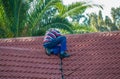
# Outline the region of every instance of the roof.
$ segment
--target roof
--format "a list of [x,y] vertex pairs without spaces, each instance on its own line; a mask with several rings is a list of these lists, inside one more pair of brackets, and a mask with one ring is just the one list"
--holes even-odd
[[[67,39],[68,52],[72,55],[68,58],[64,58],[62,61],[63,63],[62,67],[63,67],[64,78],[67,79],[119,79],[120,77],[120,31],[116,31],[118,32],[112,32],[96,33],[84,34],[80,34],[66,35]],[[48,56],[46,55],[44,49],[42,45],[43,37],[45,36],[42,36],[38,37],[26,37],[18,38],[4,39],[0,39],[0,79],[61,79],[60,63],[60,61],[59,57],[55,56],[56,55]]]

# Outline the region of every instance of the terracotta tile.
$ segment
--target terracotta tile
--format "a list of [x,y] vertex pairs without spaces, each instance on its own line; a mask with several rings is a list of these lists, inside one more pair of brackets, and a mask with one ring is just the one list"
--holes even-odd
[[[84,34],[80,34],[66,35],[67,39],[67,43],[68,49],[69,54],[71,54],[71,57],[63,59],[63,63],[62,67],[63,67],[64,78],[67,79],[119,79],[120,77],[120,33],[119,31],[117,32],[108,32],[98,33]],[[45,36],[40,36],[42,37],[26,37],[18,38],[4,39],[0,39],[0,79],[61,79],[60,63],[60,59],[56,56],[52,55],[53,56],[47,56],[42,45],[43,37]]]

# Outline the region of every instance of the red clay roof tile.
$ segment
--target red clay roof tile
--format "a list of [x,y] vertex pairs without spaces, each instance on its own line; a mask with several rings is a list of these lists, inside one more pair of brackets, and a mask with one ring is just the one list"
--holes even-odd
[[[66,35],[67,39],[68,52],[71,54],[71,57],[63,59],[63,66],[62,64],[64,76],[65,79],[120,79],[120,33],[119,31],[117,32],[95,33],[89,34],[81,34],[83,35],[78,34],[70,35]],[[43,36],[41,37],[33,37],[5,39],[0,39],[0,79],[61,79],[60,63],[60,59],[56,56],[52,55],[53,56],[47,56],[45,53],[43,46],[42,47]]]

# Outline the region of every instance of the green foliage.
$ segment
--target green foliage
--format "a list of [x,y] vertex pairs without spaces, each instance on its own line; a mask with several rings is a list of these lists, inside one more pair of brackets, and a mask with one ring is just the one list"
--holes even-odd
[[97,32],[95,28],[93,27],[88,26],[84,25],[81,25],[76,22],[74,23],[73,24],[72,29],[73,29],[75,34],[81,34],[86,33]]
[[[58,28],[66,30],[72,33],[72,31],[70,27],[71,27],[71,25],[66,19],[61,17],[58,13],[58,10],[59,12],[61,8],[59,7],[63,6],[65,5],[63,5],[61,0],[50,0],[42,1],[44,0],[39,1],[39,0],[36,2],[38,3],[34,5],[35,8],[34,9],[29,15],[29,23],[31,27],[29,28],[31,32],[31,35],[35,35],[35,36],[39,35],[43,35],[47,29],[52,28],[50,27],[54,28]],[[57,5],[59,4],[62,5],[58,7]],[[43,30],[45,31],[41,33],[40,31],[44,31]]]
[[[63,5],[62,0],[0,0],[0,38],[18,37],[23,36],[37,36],[44,35],[47,29],[52,28],[57,28],[61,30],[63,30],[68,33],[86,33],[96,31],[95,27],[97,27],[96,25],[93,29],[93,27],[88,27],[85,25],[80,26],[78,23],[76,23],[68,21],[67,17],[72,17],[70,18],[77,17],[83,13],[86,9],[91,7],[93,6],[97,6],[101,7],[98,5],[92,5],[88,4],[85,2],[79,2],[68,5]],[[95,24],[96,23],[92,24],[95,25]]]
[[[63,18],[57,17],[53,18],[52,19],[49,23],[43,24],[45,25],[40,27],[40,29],[39,27],[37,31],[36,29],[33,33],[33,35],[36,35],[34,36],[39,35],[44,35],[46,30],[48,30],[50,28],[56,28],[66,30],[71,33],[73,33],[72,29],[71,31],[71,26],[72,26],[68,21],[68,20]],[[45,31],[41,33],[40,32],[40,31]]]
[[120,30],[120,7],[116,8],[112,8],[111,10],[111,14],[113,19],[113,22],[114,26],[118,27],[116,28]]
[[98,16],[97,20],[98,18],[98,24],[99,28],[103,23],[103,20],[102,11],[100,9]]
[[[2,38],[11,37],[28,36],[32,36],[43,35],[47,29],[48,29],[52,27],[68,30],[71,34],[72,33],[71,26],[67,19],[63,18],[62,17],[58,15],[58,11],[62,10],[61,9],[60,7],[58,8],[57,4],[61,4],[61,6],[64,6],[61,0],[29,0],[0,0],[0,21],[0,35],[1,33],[0,37]],[[31,8],[32,7],[34,8]]]
[[3,17],[2,21],[3,19],[2,23],[6,24],[1,26],[1,27],[6,28],[8,31],[4,33],[7,34],[9,33],[9,36],[12,37],[16,37],[21,36],[22,31],[24,28],[25,24],[27,20],[27,15],[26,17],[27,13],[27,12],[30,6],[28,5],[26,5],[30,2],[26,0],[1,0],[1,7],[4,7],[0,10],[0,14],[2,12],[4,12],[4,16],[1,16],[2,19]]
[[63,16],[61,17],[64,17],[71,16],[69,17],[74,16],[80,14],[81,14],[89,7],[91,7],[91,5],[87,5],[87,3],[83,2],[78,2],[74,3],[70,4],[72,5],[64,6],[64,8],[61,15]]
[[[115,8],[117,9],[113,8],[111,9],[112,19],[108,16],[105,16],[105,19],[103,20],[102,14],[100,10],[98,15],[94,13],[91,13],[89,16],[89,26],[94,27],[98,32],[109,31],[113,31],[120,30],[120,25],[119,27],[120,21],[120,15],[119,11],[120,13],[120,8]],[[112,20],[113,18],[113,22]]]

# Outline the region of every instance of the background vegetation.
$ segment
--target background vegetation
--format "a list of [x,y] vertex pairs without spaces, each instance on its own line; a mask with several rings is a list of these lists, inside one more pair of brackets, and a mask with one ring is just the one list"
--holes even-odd
[[[0,0],[0,38],[11,38],[15,37],[32,36],[40,36],[45,34],[46,30],[52,27],[53,28],[57,28],[61,30],[61,32],[65,33],[66,35],[67,33],[71,34],[75,33],[73,34],[79,33],[77,34],[85,33],[96,32],[113,31],[120,30],[120,7],[111,9],[111,13],[112,19],[110,17],[106,16],[104,20],[101,10],[100,12],[99,10],[99,14],[92,13],[85,16],[83,14],[87,8],[96,7],[103,8],[99,5],[91,4],[89,4],[85,2],[78,2],[68,5],[64,5],[62,2],[62,0]],[[82,23],[79,22],[83,19]]]

